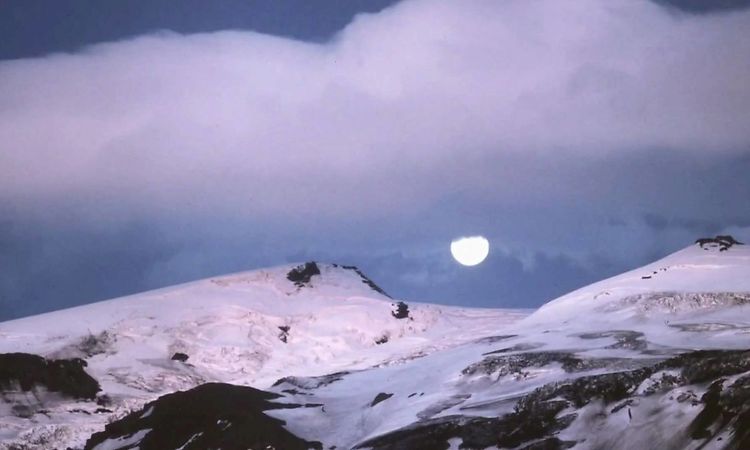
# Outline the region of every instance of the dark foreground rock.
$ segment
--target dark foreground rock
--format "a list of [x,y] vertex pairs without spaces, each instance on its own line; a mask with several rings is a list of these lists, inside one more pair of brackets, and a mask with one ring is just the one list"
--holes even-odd
[[301,405],[271,402],[282,396],[252,388],[221,383],[208,383],[187,391],[169,394],[145,405],[142,409],[106,426],[104,431],[95,434],[86,442],[85,450],[91,450],[102,444],[102,448],[115,450],[137,448],[141,450],[192,450],[221,449],[226,450],[269,449],[302,450],[323,448],[320,443],[307,441],[296,436],[284,428],[285,422],[268,416],[262,412],[275,409],[301,407]]
[[99,383],[84,370],[87,364],[83,359],[67,359],[49,360],[37,355],[22,353],[10,353],[8,354],[0,354],[0,392],[19,390],[26,392],[42,387],[49,391],[56,392],[72,398],[93,400],[100,390]]
[[[583,412],[583,407],[604,407],[592,420],[607,421],[609,415],[626,414],[631,420],[643,398],[662,395],[660,402],[684,402],[692,397],[688,393],[708,388],[700,400],[694,397],[692,405],[700,409],[694,420],[685,422],[683,430],[668,430],[676,433],[676,442],[667,448],[684,448],[686,443],[692,442],[713,448],[739,449],[750,448],[750,350],[716,350],[688,352],[648,366],[632,370],[580,377],[544,385],[518,399],[513,412],[497,417],[471,417],[457,415],[422,421],[360,443],[357,448],[372,448],[378,450],[392,450],[449,449],[449,439],[461,438],[460,448],[482,448],[565,449],[587,439],[595,439],[595,435],[579,436],[580,441],[562,440],[556,435],[571,425]],[[529,358],[529,362],[545,365],[551,360],[570,361],[572,357],[566,354],[538,353]],[[479,371],[495,371],[508,366],[509,361],[492,359],[470,368],[470,372]],[[597,424],[588,422],[588,429],[597,429]],[[727,378],[734,376],[733,381],[728,383]]]

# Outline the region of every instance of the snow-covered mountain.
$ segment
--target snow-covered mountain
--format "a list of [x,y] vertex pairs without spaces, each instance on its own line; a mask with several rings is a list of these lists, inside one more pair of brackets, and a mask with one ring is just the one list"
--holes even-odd
[[172,449],[305,448],[446,449],[450,448],[587,449],[649,449],[750,448],[750,248],[716,238],[696,244],[649,265],[578,290],[552,301],[535,312],[459,308],[394,301],[358,270],[344,266],[311,264],[231,275],[0,324],[0,448]]
[[[86,362],[85,372],[94,377],[102,387],[98,402],[84,401],[73,404],[59,396],[11,386],[5,389],[0,407],[0,448],[14,442],[46,442],[52,435],[60,447],[81,445],[94,431],[100,431],[106,423],[162,395],[212,381],[265,388],[287,375],[318,376],[344,370],[362,370],[413,358],[491,334],[498,325],[509,324],[525,316],[528,312],[482,309],[466,309],[415,303],[401,306],[355,267],[307,263],[223,276],[126,297],[7,322],[0,324],[0,354],[21,352],[55,360],[79,358]],[[0,359],[0,384],[4,379]]]

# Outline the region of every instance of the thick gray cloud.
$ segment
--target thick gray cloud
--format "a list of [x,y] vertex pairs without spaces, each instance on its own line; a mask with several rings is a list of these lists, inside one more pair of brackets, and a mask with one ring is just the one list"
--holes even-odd
[[[6,261],[23,259],[3,280],[3,297],[10,308],[24,297],[40,299],[28,311],[142,289],[226,271],[310,258],[347,260],[361,265],[395,294],[467,304],[533,306],[576,285],[642,262],[691,242],[697,233],[733,228],[744,234],[748,223],[750,124],[750,11],[697,15],[678,13],[647,1],[485,1],[447,2],[414,0],[356,19],[328,43],[306,43],[248,32],[223,32],[197,35],[157,34],[42,58],[0,62],[0,212],[7,218],[0,251]],[[480,270],[459,269],[447,259],[447,241],[455,235],[485,233],[493,242],[493,257]],[[48,299],[52,288],[28,294],[31,273],[49,286],[63,286],[60,276],[73,278],[59,302]],[[38,245],[50,246],[63,261],[54,266],[39,253],[27,250]],[[94,265],[102,257],[112,265]]]

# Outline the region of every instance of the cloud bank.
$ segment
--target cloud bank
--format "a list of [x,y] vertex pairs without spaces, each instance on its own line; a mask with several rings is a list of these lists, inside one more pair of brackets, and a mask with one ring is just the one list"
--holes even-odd
[[590,158],[637,149],[670,149],[706,153],[748,150],[750,114],[750,39],[750,12],[704,17],[675,14],[648,2],[629,1],[528,2],[524,1],[406,2],[377,15],[359,17],[328,44],[310,44],[250,33],[231,32],[186,36],[163,34],[92,47],[79,54],[6,62],[0,65],[0,136],[3,197],[89,196],[92,191],[119,196],[128,203],[159,208],[166,202],[186,202],[191,212],[195,206],[241,208],[248,214],[302,208],[320,212],[336,206],[346,210],[383,209],[438,198],[450,180],[464,189],[494,188],[500,195],[509,190],[493,179],[499,159],[531,155],[555,158]]

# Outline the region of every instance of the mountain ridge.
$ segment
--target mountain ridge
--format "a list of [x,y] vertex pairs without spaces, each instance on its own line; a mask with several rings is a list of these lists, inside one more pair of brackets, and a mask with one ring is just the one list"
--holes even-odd
[[[257,411],[310,448],[440,449],[457,448],[654,448],[739,448],[750,443],[746,430],[750,401],[750,251],[746,246],[699,242],[651,264],[573,291],[533,312],[450,307],[408,302],[408,314],[398,319],[392,312],[398,302],[373,289],[359,270],[314,262],[221,276],[73,310],[0,323],[0,353],[21,350],[52,357],[84,357],[88,372],[103,386],[97,402],[39,397],[36,404],[17,390],[3,395],[33,411],[28,418],[0,414],[0,448],[43,448],[51,442],[60,447],[101,449],[150,448],[148,439],[175,419],[162,415],[163,425],[147,418],[173,392],[191,393],[207,383],[219,383],[222,392],[249,385],[296,407]],[[261,432],[240,434],[227,441],[220,429],[193,428],[182,432],[178,449],[200,449],[223,441],[222,448],[239,448],[276,442]],[[128,418],[136,425],[123,428],[104,426]],[[105,326],[88,327],[104,315]],[[76,316],[80,323],[66,323]]]

